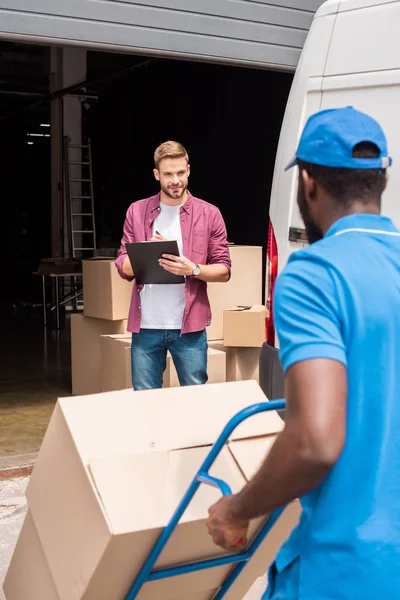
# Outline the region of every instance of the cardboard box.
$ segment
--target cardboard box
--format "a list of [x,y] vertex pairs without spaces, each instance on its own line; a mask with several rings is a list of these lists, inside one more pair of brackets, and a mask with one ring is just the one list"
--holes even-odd
[[45,556],[35,527],[29,510],[23,524],[11,561],[9,568],[4,581],[3,588],[6,600],[24,600],[29,598],[31,600],[60,600],[60,599]]
[[226,352],[226,372],[227,382],[242,381],[253,380],[259,382],[259,368],[260,348],[240,348],[226,347],[223,340],[219,340],[214,342],[209,342],[209,347]]
[[[244,407],[265,400],[262,390],[253,381],[140,392],[124,391],[83,397],[79,399],[67,398],[58,401],[35,466],[27,491],[28,502],[44,553],[61,600],[122,600],[146,557],[216,438],[231,417]],[[224,553],[213,545],[204,527],[208,506],[220,497],[219,491],[202,485],[158,562],[158,567],[218,556]],[[140,600],[209,600],[230,571],[229,566],[147,584],[139,596]],[[266,557],[274,554],[296,521],[285,517],[277,523],[273,545],[265,543],[244,571],[228,596],[228,600],[241,600],[256,578],[267,568]],[[278,432],[282,427],[282,421],[276,413],[264,413],[247,420],[231,436],[232,442]],[[210,473],[227,481],[236,492],[246,481],[228,446],[223,451]],[[253,535],[259,524],[254,522],[252,529]]]
[[83,261],[83,290],[84,314],[89,317],[110,320],[123,320],[128,318],[133,286],[133,282],[129,282],[120,277],[116,268],[114,259],[95,258]]
[[248,307],[235,307],[228,310],[224,311],[224,345],[227,347],[238,347],[261,348],[266,339],[266,310],[265,306],[259,305]]
[[115,321],[111,321],[87,317],[80,314],[71,314],[71,360],[72,382],[72,393],[75,395],[81,395],[97,393],[101,391],[101,360],[100,337],[105,334],[122,334],[126,333],[127,320]]
[[130,363],[128,368],[126,361],[126,350],[130,353],[132,335],[129,333],[122,335],[118,334],[101,336],[100,340],[101,354],[101,391],[105,392],[126,389],[132,387]]
[[[226,376],[226,353],[216,349],[208,348],[208,365],[207,369],[208,375],[208,384],[217,383],[222,383],[227,381]],[[163,387],[177,387],[180,385],[175,367],[170,353],[167,354],[167,364],[163,380]]]
[[230,250],[232,265],[232,273],[230,281],[226,283],[209,283],[207,289],[211,307],[212,317],[211,325],[207,329],[207,336],[210,341],[223,339],[223,312],[235,305],[249,306],[254,305],[260,305],[262,301],[262,247],[242,246],[230,246]]

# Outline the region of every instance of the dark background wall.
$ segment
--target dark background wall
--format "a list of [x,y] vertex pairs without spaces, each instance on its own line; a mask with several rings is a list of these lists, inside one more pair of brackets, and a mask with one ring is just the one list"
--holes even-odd
[[[114,247],[119,245],[126,211],[131,202],[158,192],[158,188],[152,174],[154,150],[158,144],[168,139],[180,140],[189,150],[192,168],[190,189],[193,194],[215,204],[221,209],[227,225],[229,240],[238,244],[266,245],[269,200],[276,150],[281,124],[292,79],[291,74],[186,62],[157,60],[129,75],[101,83],[96,91],[99,99],[85,111],[84,131],[92,138],[96,213],[99,243]],[[3,252],[3,284],[0,303],[8,309],[22,301],[41,301],[40,281],[32,276],[41,258],[51,256],[50,206],[50,138],[34,139],[34,145],[28,145],[27,132],[42,131],[39,124],[49,122],[49,105],[44,105],[39,111],[22,113],[15,118],[0,121],[0,133],[3,147],[1,171],[1,218],[5,248]],[[99,53],[88,53],[88,79],[93,78],[92,57],[101,62]]]
[[93,144],[94,176],[96,200],[98,207],[99,231],[119,242],[126,211],[131,202],[158,192],[158,188],[152,173],[154,151],[158,144],[168,139],[181,141],[189,150],[192,170],[190,189],[193,194],[217,205],[221,210],[227,223],[229,240],[238,244],[264,245],[266,241],[270,192],[276,151],[280,129],[292,78],[291,74],[176,61],[158,61],[148,68],[116,82],[100,93],[99,101],[89,112],[89,129]]
[[0,215],[4,245],[2,249],[2,279],[1,304],[10,308],[18,302],[27,301],[40,296],[40,281],[32,278],[32,272],[37,268],[40,258],[51,255],[51,227],[50,138],[35,138],[32,146],[28,144],[28,133],[35,132],[49,133],[48,129],[40,129],[40,123],[49,123],[49,117],[46,107],[43,112],[32,116],[30,112],[21,113],[18,117],[0,122],[0,132],[2,147],[0,195]]

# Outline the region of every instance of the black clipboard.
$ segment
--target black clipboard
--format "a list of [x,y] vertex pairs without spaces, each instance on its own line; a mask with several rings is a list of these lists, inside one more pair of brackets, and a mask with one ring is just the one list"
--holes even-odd
[[127,243],[126,248],[135,277],[136,282],[140,285],[153,284],[180,284],[185,283],[185,277],[173,274],[163,269],[159,264],[159,260],[163,254],[167,254],[179,256],[179,252],[178,245],[176,240],[171,240],[167,241],[155,241],[132,243]]

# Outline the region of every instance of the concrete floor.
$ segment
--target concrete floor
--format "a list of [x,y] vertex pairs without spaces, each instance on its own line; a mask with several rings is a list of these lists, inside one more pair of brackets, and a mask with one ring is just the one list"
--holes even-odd
[[0,481],[0,600],[6,600],[2,588],[4,579],[26,513],[27,507],[25,496],[25,490],[29,479],[25,477],[24,478],[12,479]]
[[41,313],[33,310],[28,314],[17,314],[0,322],[1,334],[2,357],[0,363],[0,420],[2,434],[0,438],[0,468],[31,463],[40,446],[57,398],[71,394],[70,381],[70,339],[68,322],[60,332],[50,328],[45,329],[42,324]]

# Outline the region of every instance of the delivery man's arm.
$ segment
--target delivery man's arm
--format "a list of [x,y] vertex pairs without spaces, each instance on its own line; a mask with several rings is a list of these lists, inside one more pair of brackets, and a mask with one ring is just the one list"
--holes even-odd
[[210,509],[209,530],[215,542],[226,548],[231,547],[245,537],[249,520],[267,514],[316,488],[323,480],[340,457],[345,441],[346,429],[347,377],[345,351],[332,281],[326,269],[297,260],[293,261],[278,283],[275,300],[276,320],[281,346],[281,357],[285,372],[285,393],[287,404],[284,429],[258,472],[239,494],[226,497]]

